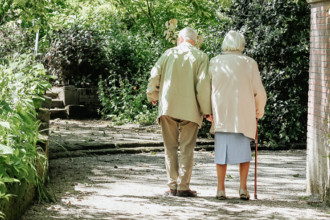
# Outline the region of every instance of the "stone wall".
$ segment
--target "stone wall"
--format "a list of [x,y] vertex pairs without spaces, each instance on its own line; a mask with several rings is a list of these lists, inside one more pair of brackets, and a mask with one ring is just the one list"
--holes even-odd
[[323,200],[330,206],[330,105],[329,107],[330,99],[330,0],[309,0],[307,1],[311,6],[311,23],[310,46],[309,92],[308,110],[307,155],[307,192],[312,195],[312,199]]

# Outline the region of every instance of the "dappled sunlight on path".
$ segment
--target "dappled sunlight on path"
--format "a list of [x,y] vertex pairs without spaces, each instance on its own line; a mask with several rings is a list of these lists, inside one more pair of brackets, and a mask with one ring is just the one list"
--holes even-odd
[[57,196],[58,202],[51,204],[36,204],[24,215],[23,220],[54,219],[330,219],[330,209],[323,206],[312,206],[307,204],[305,190],[305,183],[306,151],[292,151],[270,152],[260,151],[258,159],[258,200],[253,200],[253,189],[254,163],[251,164],[248,186],[252,200],[244,201],[238,199],[238,192],[239,180],[238,165],[229,165],[226,184],[228,200],[220,201],[215,199],[216,187],[216,172],[212,152],[196,152],[191,188],[198,191],[198,198],[164,197],[163,193],[166,189],[166,176],[163,153],[109,155],[69,158],[50,160],[51,184]]

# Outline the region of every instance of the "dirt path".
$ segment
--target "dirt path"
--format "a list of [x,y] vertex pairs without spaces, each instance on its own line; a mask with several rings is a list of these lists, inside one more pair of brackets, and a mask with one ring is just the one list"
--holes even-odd
[[258,189],[258,200],[253,200],[253,188],[254,164],[251,163],[249,179],[249,190],[252,195],[252,201],[242,201],[238,199],[239,178],[237,165],[229,165],[226,185],[228,200],[220,201],[215,199],[216,185],[216,175],[212,152],[196,152],[191,187],[199,193],[197,198],[166,197],[162,195],[166,187],[166,175],[164,165],[163,153],[125,154],[108,155],[55,159],[50,161],[50,171],[51,185],[56,195],[58,201],[51,204],[36,204],[23,216],[23,220],[76,219],[330,219],[330,209],[319,204],[309,204],[305,193],[306,151],[291,151],[272,152],[260,151],[258,159],[258,178],[259,182]]

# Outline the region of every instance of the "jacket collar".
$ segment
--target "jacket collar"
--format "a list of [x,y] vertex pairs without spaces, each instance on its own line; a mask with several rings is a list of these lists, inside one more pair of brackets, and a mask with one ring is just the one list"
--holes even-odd
[[236,51],[225,51],[222,53],[226,55],[227,54],[231,54],[242,55],[242,52],[238,50],[234,50]]
[[178,46],[182,47],[180,46],[187,47],[185,46],[190,47],[194,47],[194,45],[193,45],[188,42],[185,41],[183,42]]

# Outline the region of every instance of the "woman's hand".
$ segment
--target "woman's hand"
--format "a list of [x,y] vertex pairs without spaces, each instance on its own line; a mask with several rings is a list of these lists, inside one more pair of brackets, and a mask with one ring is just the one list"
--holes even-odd
[[204,118],[208,121],[212,122],[213,124],[213,115],[211,114],[209,115],[204,115]]

